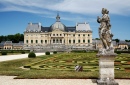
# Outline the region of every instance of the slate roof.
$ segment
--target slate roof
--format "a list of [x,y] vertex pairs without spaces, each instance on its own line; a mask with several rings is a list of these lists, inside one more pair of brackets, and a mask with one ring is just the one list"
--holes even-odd
[[125,41],[119,41],[119,45],[127,45],[127,42]]
[[41,31],[44,32],[49,32],[51,28],[49,27],[42,27],[41,25]]
[[89,24],[85,22],[86,23],[77,23],[76,27],[76,31],[81,30],[85,30],[86,31],[91,30],[90,27],[90,25]]
[[26,29],[26,31],[28,31],[31,32],[29,31],[33,32],[37,31],[41,31],[41,23],[28,23],[28,25]]
[[64,31],[71,32],[75,32],[76,31],[76,27],[66,27],[66,30]]

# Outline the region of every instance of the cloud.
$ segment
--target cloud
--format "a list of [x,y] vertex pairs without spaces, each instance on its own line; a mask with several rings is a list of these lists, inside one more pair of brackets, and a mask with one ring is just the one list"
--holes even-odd
[[[101,14],[101,10],[103,7],[108,9],[112,15],[113,14],[124,15],[126,16],[130,14],[130,0],[123,0],[125,1],[119,0],[0,0],[0,12],[9,11],[17,11],[33,13],[40,14],[46,16],[50,16],[54,15],[56,11],[58,11],[62,12],[62,14],[66,13],[70,13],[71,15],[71,16],[75,14],[84,15],[89,16],[94,15],[98,16],[97,15]],[[76,20],[76,19],[80,20],[84,20],[82,16],[76,16],[75,18],[65,17],[62,19],[67,20]],[[90,19],[91,21],[94,19]]]

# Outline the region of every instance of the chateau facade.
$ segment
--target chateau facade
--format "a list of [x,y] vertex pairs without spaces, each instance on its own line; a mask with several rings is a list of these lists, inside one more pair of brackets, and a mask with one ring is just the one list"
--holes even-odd
[[29,23],[25,31],[24,32],[24,49],[41,50],[48,49],[52,50],[52,49],[56,50],[56,48],[62,48],[60,49],[58,50],[64,49],[64,50],[69,48],[70,49],[86,49],[88,47],[92,46],[92,31],[88,23],[84,22],[86,23],[77,23],[76,26],[70,27],[65,26],[63,23],[61,23],[59,14],[57,14],[56,18],[56,22],[49,27],[45,27],[41,26],[41,23]]

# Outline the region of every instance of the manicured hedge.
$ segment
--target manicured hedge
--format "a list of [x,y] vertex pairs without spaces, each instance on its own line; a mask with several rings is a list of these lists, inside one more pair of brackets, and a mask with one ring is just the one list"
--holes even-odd
[[50,55],[50,52],[47,52],[44,54],[49,55]]
[[1,55],[7,55],[7,52],[3,51],[2,50]]
[[86,53],[86,50],[73,50],[70,52],[81,53]]
[[54,51],[53,54],[57,54],[57,51]]
[[25,51],[22,51],[21,54],[25,54]]
[[31,52],[28,54],[28,58],[35,58],[36,56],[37,55],[33,52]]
[[30,51],[31,50],[0,50],[0,52],[4,51],[8,53],[22,53],[24,51],[25,53],[29,53]]
[[130,51],[115,51],[115,53],[119,54],[124,53],[130,53]]

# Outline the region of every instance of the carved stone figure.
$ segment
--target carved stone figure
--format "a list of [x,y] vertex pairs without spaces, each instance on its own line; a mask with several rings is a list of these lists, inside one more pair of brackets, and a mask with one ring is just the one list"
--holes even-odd
[[102,15],[101,19],[98,15],[97,20],[97,22],[100,23],[99,31],[99,35],[100,39],[102,42],[103,47],[104,48],[100,49],[99,53],[101,54],[114,53],[114,51],[112,41],[113,33],[112,35],[110,28],[111,30],[110,18],[108,14],[109,14],[109,11],[107,9],[103,8],[102,9]]

